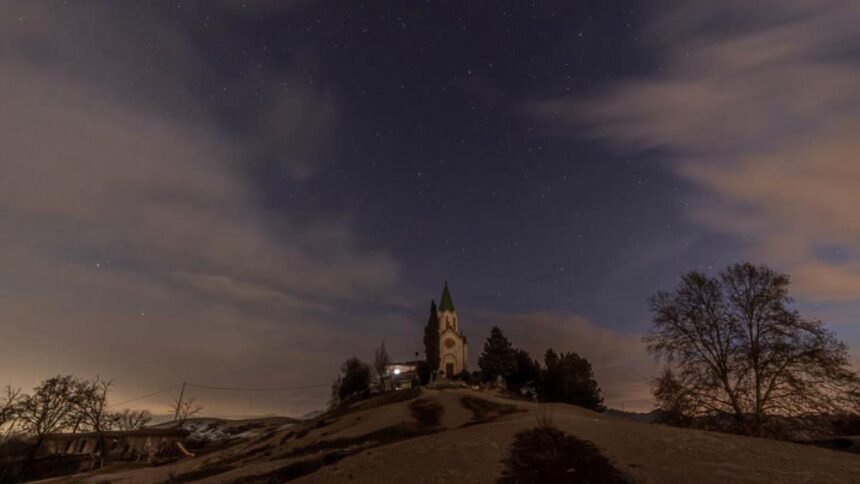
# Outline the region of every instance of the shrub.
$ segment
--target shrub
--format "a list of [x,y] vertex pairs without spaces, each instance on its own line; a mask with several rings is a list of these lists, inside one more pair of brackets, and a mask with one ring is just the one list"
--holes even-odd
[[860,415],[845,415],[835,418],[833,424],[835,435],[851,436],[860,435]]
[[434,399],[422,398],[409,403],[409,408],[411,415],[420,423],[425,426],[430,427],[439,426],[441,417],[445,408]]
[[493,419],[500,416],[517,412],[521,410],[514,405],[508,404],[502,404],[487,400],[470,396],[463,396],[460,401],[461,405],[472,412],[473,416],[473,422],[481,422]]
[[420,381],[420,385],[426,385],[430,383],[431,373],[430,365],[426,361],[422,361],[416,364],[416,372]]
[[357,397],[361,398],[366,396],[369,392],[370,378],[370,367],[358,359],[354,357],[344,362],[341,368],[341,375],[337,389],[337,395],[341,402],[352,401]]
[[504,475],[497,481],[501,484],[526,484],[574,482],[579,483],[600,483],[609,484],[629,482],[599,451],[592,443],[568,435],[556,428],[547,425],[518,433],[512,446],[510,457],[502,461],[505,466]]

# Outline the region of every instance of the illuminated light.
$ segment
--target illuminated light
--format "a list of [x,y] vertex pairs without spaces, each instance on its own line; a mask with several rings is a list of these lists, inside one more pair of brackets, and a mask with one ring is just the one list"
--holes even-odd
[[396,375],[399,375],[401,371],[399,370],[401,369],[394,369],[394,372],[392,372]]

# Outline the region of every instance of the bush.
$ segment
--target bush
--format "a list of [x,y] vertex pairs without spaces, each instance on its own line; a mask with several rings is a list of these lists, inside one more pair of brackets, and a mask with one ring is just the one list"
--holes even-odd
[[444,407],[439,402],[434,399],[426,398],[422,398],[409,403],[409,409],[411,414],[418,422],[427,427],[435,427],[440,425],[441,416],[444,411]]
[[468,383],[469,383],[471,378],[471,374],[466,370],[465,369],[455,376],[455,379],[461,381]]
[[497,481],[501,484],[526,484],[574,482],[579,483],[600,483],[609,484],[630,482],[599,451],[592,443],[568,435],[556,428],[547,425],[518,433],[512,446],[510,457],[502,461],[505,466],[504,475]]
[[833,425],[835,434],[843,436],[855,436],[860,435],[860,415],[845,415],[835,418]]
[[345,401],[350,400],[350,397],[362,396],[366,396],[369,391],[370,381],[370,369],[368,365],[353,357],[344,362],[341,368],[342,375],[338,392],[339,397],[341,401]]
[[6,460],[16,460],[25,458],[31,447],[30,441],[29,443],[24,435],[12,435],[4,440],[0,440],[0,463]]
[[419,361],[416,366],[416,372],[421,385],[427,385],[430,383],[431,373],[430,365],[424,361]]
[[520,409],[514,405],[508,404],[502,404],[487,400],[470,396],[463,396],[460,401],[462,406],[472,412],[473,417],[472,421],[476,423],[494,419],[500,416],[518,412]]
[[470,373],[464,370],[459,376],[459,378],[470,386],[479,386],[482,382],[482,377],[480,371],[475,371]]

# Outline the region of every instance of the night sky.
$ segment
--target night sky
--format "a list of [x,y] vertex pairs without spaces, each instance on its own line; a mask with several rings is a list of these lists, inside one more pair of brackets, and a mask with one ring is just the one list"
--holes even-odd
[[[395,359],[410,359],[419,351],[430,302],[448,280],[470,345],[473,367],[488,329],[496,323],[519,345],[539,357],[548,346],[590,357],[609,406],[650,410],[647,379],[657,371],[639,340],[650,327],[646,301],[656,290],[673,288],[682,273],[694,269],[713,272],[734,261],[764,262],[792,275],[799,309],[827,320],[860,355],[860,87],[860,4],[852,0],[643,2],[623,1],[469,2],[389,1],[222,1],[202,2],[3,2],[0,6],[0,304],[0,383],[28,387],[56,373],[115,379],[115,403],[187,381],[216,386],[277,388],[329,384],[346,356],[368,357],[382,339]],[[325,405],[327,387],[261,394],[198,390],[196,395],[212,415],[299,414]],[[162,413],[173,394],[168,392],[134,404]]]

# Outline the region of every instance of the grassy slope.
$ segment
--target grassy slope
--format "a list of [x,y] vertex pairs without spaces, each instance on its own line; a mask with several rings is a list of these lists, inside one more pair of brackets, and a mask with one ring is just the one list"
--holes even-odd
[[[517,431],[534,427],[539,417],[550,417],[555,426],[576,437],[594,442],[615,465],[637,482],[856,482],[860,472],[860,456],[790,443],[644,424],[598,414],[570,405],[515,402],[468,390],[425,391],[421,398],[436,400],[444,409],[438,428],[418,423],[413,416],[409,401],[367,402],[359,408],[336,415],[323,416],[307,424],[249,440],[223,450],[167,466],[92,476],[76,476],[74,482],[165,482],[171,479],[199,482],[261,482],[293,479],[298,483],[461,482],[494,482],[501,474],[501,464]],[[464,406],[461,401],[467,395],[509,406],[475,410],[475,401]],[[511,404],[519,406],[521,411],[511,412]]]

